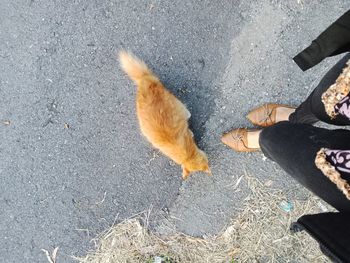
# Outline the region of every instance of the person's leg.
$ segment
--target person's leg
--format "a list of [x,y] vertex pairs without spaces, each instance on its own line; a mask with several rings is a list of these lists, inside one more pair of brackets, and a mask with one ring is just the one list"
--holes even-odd
[[341,126],[346,125],[350,125],[350,120],[339,114],[336,118],[332,119],[326,113],[324,104],[322,102],[321,98],[323,93],[334,83],[341,73],[347,62],[350,58],[350,52],[340,60],[336,65],[332,67],[322,79],[318,85],[305,101],[289,116],[289,121],[293,123],[302,123],[311,124],[315,123],[320,120],[327,123]]
[[259,145],[264,154],[270,159],[277,163],[289,174],[301,184],[334,207],[340,211],[350,211],[350,202],[345,196],[315,165],[315,158],[318,151],[323,147],[333,149],[350,149],[350,131],[346,130],[330,130],[317,128],[307,124],[295,124],[285,121],[276,124],[270,127],[263,129],[259,135]]

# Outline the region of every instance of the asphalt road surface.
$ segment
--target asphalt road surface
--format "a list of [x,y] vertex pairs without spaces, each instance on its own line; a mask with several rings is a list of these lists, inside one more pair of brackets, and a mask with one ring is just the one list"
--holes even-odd
[[[347,0],[312,1],[298,0],[232,1],[169,1],[151,0],[147,1],[39,0],[0,0],[0,7],[0,262],[48,262],[41,249],[51,250],[59,246],[58,262],[73,262],[72,256],[84,255],[93,245],[90,241],[93,237],[116,222],[151,208],[152,225],[156,228],[164,224],[172,224],[178,230],[194,235],[214,234],[221,230],[238,209],[249,189],[243,184],[238,191],[232,187],[241,175],[248,174],[264,180],[272,180],[275,185],[300,196],[304,192],[275,165],[260,154],[236,154],[220,143],[220,134],[234,127],[250,126],[244,116],[252,108],[266,102],[300,103],[317,83],[319,79],[339,57],[327,60],[305,74],[290,60],[334,20],[348,9]],[[181,179],[181,169],[152,148],[140,134],[135,114],[135,87],[118,68],[117,51],[122,48],[130,50],[146,61],[168,87],[186,104],[192,113],[191,126],[201,148],[207,152],[212,166],[213,177],[197,173],[184,183]]]

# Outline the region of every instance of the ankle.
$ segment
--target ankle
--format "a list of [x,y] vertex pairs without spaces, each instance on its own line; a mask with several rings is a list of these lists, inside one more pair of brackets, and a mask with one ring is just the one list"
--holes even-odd
[[293,113],[294,113],[295,109],[291,108],[283,107],[280,107],[276,108],[276,122],[284,121],[288,121],[289,120],[289,116]]
[[248,131],[247,134],[247,141],[248,145],[247,146],[248,148],[252,148],[256,149],[260,148],[259,142],[259,138],[260,136],[261,130],[255,130],[251,131]]

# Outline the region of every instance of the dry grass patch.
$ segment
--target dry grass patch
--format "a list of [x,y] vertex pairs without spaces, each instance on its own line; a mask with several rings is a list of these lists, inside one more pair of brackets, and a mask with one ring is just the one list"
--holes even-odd
[[148,230],[148,222],[145,214],[124,221],[116,225],[95,239],[96,249],[87,254],[84,258],[77,258],[82,263],[132,263],[137,262],[158,263],[163,262],[172,263],[189,262],[193,263],[218,262],[330,262],[320,251],[316,242],[305,233],[290,234],[289,229],[290,223],[305,214],[318,213],[323,206],[317,198],[310,195],[306,200],[294,200],[291,212],[285,212],[281,207],[281,203],[288,201],[282,191],[266,186],[253,177],[244,177],[252,192],[245,201],[241,212],[224,231],[216,236],[201,238],[196,238],[180,233],[164,236],[160,236]]

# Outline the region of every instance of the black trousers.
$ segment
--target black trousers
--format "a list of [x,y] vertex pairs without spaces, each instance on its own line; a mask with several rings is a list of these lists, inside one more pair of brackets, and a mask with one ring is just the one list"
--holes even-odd
[[[328,123],[341,126],[350,125],[350,121],[344,117],[338,115],[333,121],[326,113],[321,98],[322,93],[333,84],[345,66],[345,64],[350,58],[349,54],[342,59],[326,74],[318,85],[305,101],[298,107],[294,113],[290,116],[289,121],[280,122],[270,127],[263,129],[260,136],[260,146],[264,154],[270,159],[277,163],[289,174],[300,183],[339,211],[345,211],[350,212],[350,202],[345,196],[316,166],[314,162],[317,152],[324,147],[332,149],[341,149],[346,150],[350,149],[350,131],[343,129],[330,130],[315,127],[311,125],[319,120]],[[343,178],[350,182],[350,175],[349,178]]]

